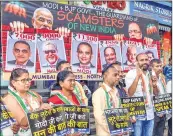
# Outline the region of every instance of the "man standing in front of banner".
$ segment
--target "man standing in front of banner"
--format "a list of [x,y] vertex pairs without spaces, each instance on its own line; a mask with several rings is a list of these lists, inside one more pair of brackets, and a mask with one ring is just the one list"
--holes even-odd
[[93,109],[95,119],[96,127],[96,135],[99,136],[110,136],[110,134],[106,120],[104,113],[105,108],[106,109],[115,108],[119,108],[120,106],[119,96],[118,91],[115,87],[119,82],[119,72],[115,65],[114,67],[112,63],[104,68],[102,72],[103,78],[103,83],[100,88],[99,88],[94,92],[92,97]]
[[[157,88],[154,93],[154,95],[157,95],[155,96],[165,94],[167,93],[166,88],[166,83],[164,75],[162,73],[162,64],[161,60],[157,59],[152,59],[150,63],[152,71],[152,75],[153,79],[157,81],[157,86],[156,86]],[[164,134],[164,129],[165,125],[166,115],[158,115],[155,113],[154,123],[153,136],[163,136]]]
[[157,89],[156,86],[156,82],[152,82],[150,72],[148,71],[149,65],[149,61],[148,57],[145,53],[141,53],[137,55],[136,59],[137,63],[136,65],[136,69],[133,69],[128,72],[125,78],[126,86],[126,87],[128,91],[128,95],[131,97],[138,97],[142,96],[145,98],[146,110],[146,118],[144,119],[136,120],[136,123],[133,124],[134,132],[134,136],[152,136],[154,124],[154,113],[152,97],[153,97],[153,89],[154,91]]

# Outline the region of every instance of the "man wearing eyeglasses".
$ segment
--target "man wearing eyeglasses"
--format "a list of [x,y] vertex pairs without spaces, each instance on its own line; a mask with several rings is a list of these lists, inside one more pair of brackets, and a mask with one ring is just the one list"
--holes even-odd
[[30,67],[34,66],[34,63],[29,59],[31,55],[30,45],[25,41],[20,41],[22,40],[15,42],[13,49],[13,54],[16,60],[14,60],[8,61],[8,64],[13,64],[17,65],[30,66]]
[[[131,22],[128,27],[128,32],[130,40],[131,39],[135,39],[139,40],[143,38],[145,39],[143,40],[145,40],[147,44],[152,44],[153,40],[153,39],[146,37],[143,36],[142,33],[141,29],[139,25],[140,24],[138,24],[135,22]],[[122,41],[123,41],[124,35],[125,34],[117,34],[115,35],[114,36],[115,40]]]
[[47,42],[43,43],[43,48],[44,56],[47,62],[41,66],[44,67],[55,67],[57,62],[58,63],[63,60],[59,58],[58,54],[58,50],[56,45],[50,41],[45,41]]

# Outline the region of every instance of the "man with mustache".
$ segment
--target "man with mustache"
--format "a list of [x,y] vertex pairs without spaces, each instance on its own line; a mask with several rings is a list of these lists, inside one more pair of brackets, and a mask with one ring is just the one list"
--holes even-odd
[[[52,30],[53,24],[53,18],[54,20],[52,13],[46,8],[38,8],[34,11],[32,19],[32,26],[36,29],[45,29]],[[12,21],[14,22],[10,22],[10,26],[12,30],[12,31],[16,32],[20,32],[19,33],[24,31],[24,28],[29,28],[29,27],[26,23],[18,21]],[[65,36],[67,36],[70,32],[70,30],[66,28],[62,27],[58,27],[54,30],[57,31],[61,34]]]
[[133,124],[134,132],[134,136],[152,136],[154,124],[154,112],[152,98],[153,94],[151,93],[154,91],[156,91],[156,82],[152,82],[150,73],[148,69],[149,67],[149,60],[147,54],[143,53],[141,53],[136,56],[137,65],[136,63],[136,69],[133,69],[129,71],[126,75],[125,79],[126,85],[126,89],[127,87],[129,97],[139,97],[143,96],[145,98],[146,112],[146,118],[144,119],[138,119],[137,118],[136,123]]
[[107,64],[102,65],[102,69],[103,69],[110,64],[114,63],[118,62],[117,63],[121,64],[121,63],[117,61],[116,52],[114,48],[112,47],[106,47],[104,50],[104,55],[106,63]]
[[57,62],[58,63],[63,60],[59,58],[58,54],[58,50],[56,45],[50,41],[45,41],[47,42],[43,43],[43,50],[45,58],[47,62],[48,63],[43,64],[42,67],[50,67],[48,66],[53,67],[55,67]]
[[20,41],[15,42],[13,48],[13,54],[16,60],[12,60],[7,62],[8,64],[19,65],[26,66],[30,66],[30,67],[34,66],[34,64],[29,58],[31,57],[31,53],[30,46],[26,41],[18,40]]
[[[157,59],[152,59],[150,63],[152,71],[152,79],[156,81],[157,83],[156,89],[157,88],[155,91],[157,92],[154,92],[154,95],[161,95],[167,93],[166,88],[166,83],[165,78],[162,73],[162,64],[161,60]],[[155,114],[154,123],[153,136],[163,136],[164,134],[164,129],[166,117],[166,115],[161,114],[159,115]]]

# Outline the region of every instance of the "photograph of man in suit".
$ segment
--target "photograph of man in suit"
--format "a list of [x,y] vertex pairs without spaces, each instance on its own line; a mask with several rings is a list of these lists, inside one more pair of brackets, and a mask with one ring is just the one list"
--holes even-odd
[[91,68],[95,68],[95,67],[91,62],[92,57],[93,59],[93,53],[92,48],[90,44],[86,42],[82,42],[78,45],[77,50],[77,55],[79,62],[80,63],[76,63],[72,65],[75,66],[84,67]]
[[13,54],[15,58],[15,60],[8,61],[7,63],[10,64],[18,65],[29,66],[31,67],[34,66],[34,63],[29,59],[31,55],[30,45],[25,41],[20,40],[20,41],[15,42],[13,48]]
[[56,45],[50,41],[47,41],[43,43],[42,50],[44,52],[44,56],[46,60],[46,63],[41,66],[44,67],[53,67],[54,66],[55,67],[57,62],[58,63],[63,60],[58,56],[58,50]]
[[124,65],[132,66],[135,66],[136,60],[137,51],[135,46],[128,46],[126,54],[127,58],[126,63],[125,61]]
[[147,54],[149,61],[150,62],[153,58],[154,60],[154,53],[151,51],[149,50],[145,52]]
[[[144,37],[142,34],[142,31],[140,25],[135,22],[131,22],[130,24],[129,22],[128,29],[128,35],[130,39],[134,39],[134,38],[139,40],[143,38],[146,42],[148,44],[152,44],[153,41],[154,40],[148,37]],[[124,35],[125,34],[117,34],[115,35],[114,36],[115,40],[119,41],[123,41]]]
[[102,65],[102,69],[103,69],[110,64],[115,63],[119,63],[120,64],[122,63],[117,61],[116,52],[114,48],[112,47],[106,47],[104,50],[104,55],[106,63],[107,64]]

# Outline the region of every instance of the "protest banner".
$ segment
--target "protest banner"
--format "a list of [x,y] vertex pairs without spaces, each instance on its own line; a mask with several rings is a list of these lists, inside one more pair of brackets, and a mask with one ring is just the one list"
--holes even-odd
[[71,56],[71,60],[72,70],[75,72],[83,73],[88,74],[96,74],[97,72],[97,65],[98,43],[98,37],[96,36],[91,36],[78,33],[73,33],[72,35],[72,39]]
[[0,118],[1,124],[0,122],[1,130],[7,127],[11,126],[13,120],[11,116],[11,113],[7,111],[7,109],[5,105],[1,103],[0,102],[1,106],[1,114]]
[[110,133],[110,135],[122,134],[124,132],[128,132],[132,130],[132,128],[130,120],[130,114],[129,114],[127,109],[119,108],[115,109],[108,109],[104,110],[104,111],[106,118],[108,126]]
[[16,68],[22,68],[26,69],[30,72],[35,72],[36,52],[36,42],[37,38],[35,34],[31,34],[19,33],[8,32],[7,34],[7,38],[6,61],[5,70],[7,71],[11,71]]
[[[157,21],[149,19],[134,16],[113,12],[102,10],[94,9],[83,7],[71,5],[60,4],[52,2],[44,1],[38,1],[26,2],[22,1],[18,2],[19,1],[15,2],[5,1],[7,2],[2,2],[2,24],[4,25],[8,25],[14,21],[18,21],[22,22],[31,28],[31,27],[36,28],[40,27],[34,22],[33,18],[33,14],[38,8],[42,7],[47,9],[46,11],[50,10],[49,11],[49,17],[52,16],[54,17],[49,21],[49,29],[54,30],[57,28],[62,26],[67,28],[71,30],[72,32],[89,33],[101,34],[105,35],[124,34],[125,37],[129,37],[128,26],[132,23],[136,23],[140,26],[143,38],[146,37],[152,38],[154,40],[159,40],[158,23]],[[151,25],[154,30],[152,34],[148,34],[146,30],[150,28]],[[12,8],[10,7],[14,7],[14,9]]]
[[102,71],[103,69],[103,68],[112,63],[113,63],[117,62],[121,64],[122,62],[121,48],[120,43],[119,41],[111,40],[107,40],[103,41],[99,41],[99,48],[101,61]]
[[71,134],[79,132],[79,133],[84,134],[89,134],[90,132],[90,109],[88,107],[84,106],[67,105],[65,105],[64,108],[65,115],[67,123],[68,133]]
[[158,115],[169,114],[167,113],[172,113],[172,93],[168,93],[166,94],[159,95],[157,96],[153,96],[154,105],[156,114]]
[[62,36],[58,33],[43,33],[41,34],[37,34],[37,45],[38,53],[40,61],[41,73],[48,73],[55,72],[56,74],[56,63],[62,61],[62,60],[66,60],[66,55],[65,51],[64,42],[63,36]]
[[56,106],[49,110],[43,110],[30,113],[27,114],[28,119],[31,131],[33,136],[40,136],[40,135],[44,136],[48,136],[52,135],[56,133],[59,136],[64,136],[67,132],[65,115],[64,114],[64,107],[62,106]]
[[125,108],[127,108],[129,112],[130,116],[135,116],[137,120],[138,119],[145,119],[146,117],[146,112],[144,98],[142,97],[131,97],[129,98],[121,98],[122,107]]
[[[78,73],[74,73],[76,81],[77,80],[83,80],[98,81],[102,81],[102,77],[101,73],[95,74],[88,74]],[[47,80],[45,81],[50,80],[56,80],[57,73],[44,74],[42,73],[30,73],[30,78],[33,80]],[[4,72],[3,75],[3,80],[9,80],[10,76],[11,73],[7,72]]]

